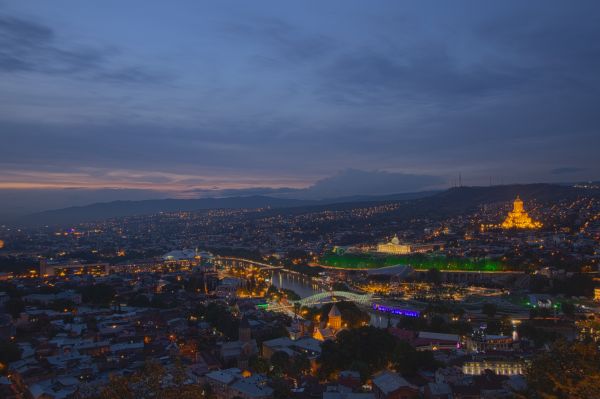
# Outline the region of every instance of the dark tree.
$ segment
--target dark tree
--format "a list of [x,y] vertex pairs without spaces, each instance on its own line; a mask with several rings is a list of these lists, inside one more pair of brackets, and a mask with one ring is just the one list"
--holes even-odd
[[300,354],[293,357],[290,365],[289,372],[290,375],[296,378],[309,373],[311,369],[310,359],[303,353]]
[[432,370],[437,367],[437,363],[435,360],[431,351],[418,351],[405,341],[399,341],[395,347],[392,356],[393,367],[399,372],[405,375],[415,375],[419,369],[425,369]]
[[11,362],[20,360],[21,356],[21,351],[17,344],[13,342],[2,340],[0,343],[0,363],[5,365]]
[[287,399],[291,397],[291,392],[289,387],[287,383],[284,379],[280,378],[273,378],[270,384],[274,391],[273,396],[274,399]]
[[25,310],[25,305],[21,298],[10,298],[4,305],[7,312],[15,319],[17,319],[21,313]]
[[290,365],[290,356],[286,352],[282,351],[277,351],[271,356],[270,361],[272,366],[274,370],[273,370],[275,374],[285,374],[289,371]]
[[496,315],[497,311],[497,305],[496,305],[492,303],[485,303],[482,307],[482,313],[489,317],[487,318],[492,318]]
[[570,399],[600,398],[600,353],[596,344],[576,343],[572,344],[562,341],[557,341],[548,352],[544,352],[534,359],[526,375],[528,386],[528,392],[523,393],[523,397],[543,398]]
[[562,312],[566,315],[572,317],[573,317],[575,313],[575,309],[576,309],[574,304],[570,302],[563,302],[561,305]]
[[137,294],[131,298],[129,302],[129,305],[135,307],[149,307],[150,305],[150,301],[147,295],[143,294]]
[[352,362],[359,361],[366,364],[370,374],[385,367],[391,359],[391,353],[396,343],[396,339],[386,331],[369,326],[356,329],[346,330],[339,333],[336,342],[327,341],[322,346],[322,353],[319,359],[321,366],[320,371],[324,377],[336,371],[347,369]]
[[266,374],[269,370],[269,362],[261,357],[255,356],[254,356],[250,358],[249,365],[250,368],[253,372],[258,373]]
[[206,307],[202,306],[198,306],[196,310],[198,313],[198,317],[202,317],[214,327],[229,339],[234,340],[238,338],[238,332],[239,320],[232,315],[228,307],[224,304],[215,302],[211,302]]
[[430,268],[427,272],[426,276],[426,280],[431,283],[437,285],[441,284],[442,280],[441,272],[438,269],[434,268]]
[[110,285],[103,283],[92,285],[81,288],[81,292],[83,301],[94,305],[103,306],[108,306],[114,298],[116,293],[114,288]]
[[350,291],[350,289],[346,283],[342,282],[336,282],[332,284],[332,289],[335,291]]

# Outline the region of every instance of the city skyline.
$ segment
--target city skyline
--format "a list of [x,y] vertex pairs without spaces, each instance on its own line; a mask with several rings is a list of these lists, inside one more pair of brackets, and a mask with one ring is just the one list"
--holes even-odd
[[600,3],[596,1],[427,1],[365,0],[291,1],[0,0],[0,398],[87,399],[311,399],[600,398],[600,112]]
[[250,5],[234,1],[217,4],[182,2],[177,7],[147,2],[84,4],[73,1],[46,3],[0,2],[0,102],[1,161],[0,184],[4,208],[16,209],[31,201],[29,209],[42,209],[40,190],[54,208],[106,200],[280,193],[308,188],[311,197],[405,192],[448,188],[460,173],[465,184],[597,181],[600,171],[594,152],[600,143],[599,120],[595,105],[600,97],[600,55],[594,43],[600,38],[597,3],[581,1],[576,8],[560,2],[446,5],[431,2],[418,4],[341,2],[304,6],[271,2]]

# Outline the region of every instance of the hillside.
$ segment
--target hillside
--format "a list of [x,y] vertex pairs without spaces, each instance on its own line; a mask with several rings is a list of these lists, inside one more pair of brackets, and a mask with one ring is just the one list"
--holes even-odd
[[600,196],[600,190],[594,190],[554,184],[526,184],[483,187],[458,187],[439,192],[408,193],[380,196],[363,196],[336,198],[318,201],[310,200],[287,199],[264,196],[232,197],[226,198],[145,200],[141,201],[118,201],[46,211],[28,215],[19,219],[16,224],[27,226],[63,224],[62,225],[119,217],[181,211],[197,211],[211,209],[273,208],[275,212],[281,212],[297,214],[322,210],[341,210],[386,203],[399,203],[403,205],[393,214],[399,217],[441,217],[468,212],[483,204],[512,201],[518,194],[526,201],[534,199],[541,202],[556,202],[562,199],[570,199],[585,195]]
[[311,203],[311,201],[284,199],[262,196],[251,196],[247,197],[214,198],[196,199],[174,199],[131,201],[117,201],[45,211],[32,214],[17,219],[17,224],[32,226],[39,225],[72,224],[118,217],[153,214],[162,212],[195,211],[210,209],[222,209],[259,208],[270,207],[274,208],[305,205]]

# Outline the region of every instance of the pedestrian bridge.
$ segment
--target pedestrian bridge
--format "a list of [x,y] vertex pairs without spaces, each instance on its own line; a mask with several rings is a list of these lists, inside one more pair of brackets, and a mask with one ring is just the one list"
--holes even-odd
[[366,305],[370,305],[375,298],[372,294],[357,294],[352,292],[342,291],[329,291],[316,294],[297,301],[290,301],[293,303],[297,303],[301,306],[305,306],[309,307],[325,303],[333,302],[339,300],[339,299],[346,300]]
[[235,266],[240,267],[251,265],[262,269],[263,270],[278,270],[283,269],[283,266],[277,266],[268,264],[254,260],[246,259],[242,258],[221,256],[216,256],[213,261],[215,264],[224,266],[229,267]]

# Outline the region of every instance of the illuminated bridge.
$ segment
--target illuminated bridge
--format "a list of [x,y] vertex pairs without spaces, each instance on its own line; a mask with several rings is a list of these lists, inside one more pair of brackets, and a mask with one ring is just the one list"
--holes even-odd
[[364,295],[343,291],[327,291],[310,296],[296,301],[276,302],[270,302],[263,307],[271,311],[278,311],[293,314],[292,310],[295,306],[304,307],[311,307],[339,301],[344,300],[350,301],[371,307],[373,302],[376,298],[371,294],[364,294]]
[[283,269],[283,266],[276,266],[253,260],[241,258],[233,257],[216,256],[214,259],[215,264],[227,267],[242,267],[250,265],[253,266],[258,267],[264,270],[268,270]]
[[302,306],[306,306],[311,307],[320,304],[332,302],[338,298],[351,301],[357,303],[365,305],[370,305],[375,298],[372,294],[363,294],[363,295],[350,292],[342,291],[327,291],[329,292],[324,292],[313,295],[294,302],[298,303]]
[[302,307],[311,307],[328,303],[334,302],[340,299],[347,300],[370,307],[374,311],[397,316],[420,317],[420,311],[411,309],[400,308],[379,304],[375,302],[378,298],[371,294],[359,294],[343,291],[329,291],[316,294],[297,301],[288,301],[285,303],[271,303],[262,305],[264,309],[268,309],[272,311],[280,311],[294,316],[293,308],[297,306]]

